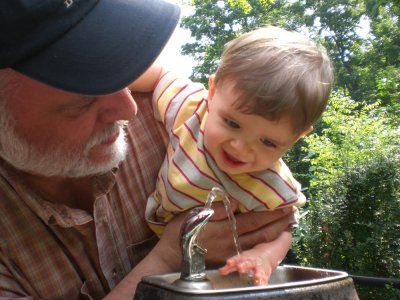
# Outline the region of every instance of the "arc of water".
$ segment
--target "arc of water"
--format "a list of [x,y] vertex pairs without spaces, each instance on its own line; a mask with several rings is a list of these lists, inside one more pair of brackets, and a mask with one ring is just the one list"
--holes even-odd
[[221,198],[225,209],[228,215],[228,219],[233,236],[234,244],[236,248],[237,255],[240,255],[242,251],[241,248],[239,241],[237,232],[236,219],[230,205],[230,201],[228,195],[225,191],[218,187],[214,187],[210,192],[207,199],[205,204],[205,208],[211,208],[212,203],[216,200],[220,198]]

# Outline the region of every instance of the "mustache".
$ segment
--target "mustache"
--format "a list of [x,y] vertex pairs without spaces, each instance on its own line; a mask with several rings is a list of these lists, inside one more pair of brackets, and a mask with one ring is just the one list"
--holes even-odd
[[86,144],[84,148],[84,153],[85,157],[89,153],[90,149],[99,144],[105,141],[111,137],[118,129],[122,130],[128,125],[128,121],[123,121],[121,120],[109,125],[102,131],[97,133],[90,138]]

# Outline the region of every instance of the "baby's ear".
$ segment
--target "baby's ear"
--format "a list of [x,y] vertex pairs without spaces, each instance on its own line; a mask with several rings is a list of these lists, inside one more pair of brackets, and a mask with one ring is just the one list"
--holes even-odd
[[307,135],[313,131],[314,129],[313,125],[312,127],[311,125],[309,128],[304,130],[301,134],[301,137],[303,137]]
[[214,96],[215,90],[215,74],[213,74],[209,76],[208,83],[208,101],[211,101],[213,96]]
[[297,141],[299,140],[313,131],[314,127],[312,126],[310,126],[310,127],[301,132],[297,140]]

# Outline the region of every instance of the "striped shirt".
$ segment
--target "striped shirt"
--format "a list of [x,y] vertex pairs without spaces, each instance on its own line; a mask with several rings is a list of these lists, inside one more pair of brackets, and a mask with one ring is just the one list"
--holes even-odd
[[102,299],[148,252],[157,240],[156,236],[149,229],[144,218],[145,203],[148,196],[154,189],[157,175],[165,154],[165,147],[152,114],[150,96],[135,95],[139,110],[137,115],[127,129],[129,153],[127,159],[119,166],[118,170],[93,178],[95,202],[92,216],[85,211],[51,203],[42,199],[21,183],[18,178],[18,172],[0,159],[0,299],[18,298],[23,299]]
[[217,187],[224,189],[230,197],[239,201],[239,212],[271,210],[289,206],[302,206],[306,200],[300,189],[300,185],[293,177],[289,169],[281,159],[277,162],[271,168],[261,172],[236,175],[230,175],[220,170],[213,159],[209,154],[203,143],[204,129],[207,118],[207,90],[200,83],[194,83],[187,79],[176,78],[172,72],[164,74],[152,95],[155,118],[163,124],[169,136],[170,142],[167,148],[167,154],[159,173],[155,192],[149,197],[146,209],[146,217],[151,228],[160,236],[166,223],[177,213],[204,204],[211,189]]

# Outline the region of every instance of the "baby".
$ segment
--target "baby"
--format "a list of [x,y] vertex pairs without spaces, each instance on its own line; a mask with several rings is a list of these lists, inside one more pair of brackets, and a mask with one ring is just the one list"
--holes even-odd
[[[154,90],[153,103],[155,117],[164,125],[169,137],[166,157],[159,173],[156,191],[149,197],[146,209],[146,217],[151,228],[160,236],[166,224],[178,213],[204,204],[212,187],[220,187],[239,203],[238,212],[272,210],[290,206],[304,206],[305,198],[300,189],[300,185],[294,178],[282,159],[283,155],[301,138],[312,130],[314,125],[326,107],[333,80],[331,64],[326,54],[309,39],[299,33],[287,31],[276,27],[268,26],[244,34],[228,43],[222,55],[220,64],[215,74],[210,76],[208,92],[201,84],[177,77],[156,64],[129,87],[133,90],[144,91]],[[271,274],[286,255],[291,245],[291,235],[289,227],[273,242],[263,243],[227,260],[226,265],[219,269],[221,275],[235,271],[252,274],[256,285],[266,285]]]

